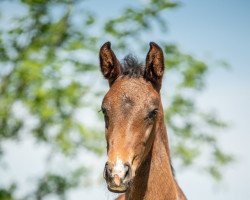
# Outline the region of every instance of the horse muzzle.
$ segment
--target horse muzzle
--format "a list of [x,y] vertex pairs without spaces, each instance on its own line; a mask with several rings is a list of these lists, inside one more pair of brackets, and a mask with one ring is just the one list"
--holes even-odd
[[107,183],[108,189],[112,192],[118,193],[122,193],[126,191],[128,188],[131,182],[132,178],[132,170],[130,164],[124,163],[126,164],[119,163],[115,163],[115,165],[109,162],[107,162],[104,169],[103,175]]

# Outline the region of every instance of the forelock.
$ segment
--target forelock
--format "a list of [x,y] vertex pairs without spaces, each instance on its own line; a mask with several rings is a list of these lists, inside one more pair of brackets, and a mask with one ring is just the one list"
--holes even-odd
[[139,62],[137,58],[131,54],[128,54],[122,61],[122,73],[124,76],[135,77],[137,78],[140,77],[144,76],[145,68],[141,62]]

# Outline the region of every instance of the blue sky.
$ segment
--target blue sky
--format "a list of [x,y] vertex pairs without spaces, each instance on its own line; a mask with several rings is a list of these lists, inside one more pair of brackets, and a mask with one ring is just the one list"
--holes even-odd
[[[219,200],[223,199],[232,200],[236,199],[245,200],[250,199],[250,176],[249,172],[250,166],[249,146],[250,136],[249,128],[250,104],[250,10],[250,1],[246,0],[215,0],[205,1],[185,0],[180,7],[171,11],[164,16],[168,22],[169,30],[166,34],[166,40],[177,43],[180,48],[185,52],[190,53],[209,62],[219,59],[227,61],[231,66],[230,70],[220,69],[214,69],[210,74],[207,80],[207,88],[198,99],[198,103],[202,109],[214,108],[222,117],[231,123],[230,129],[225,132],[221,133],[219,137],[222,148],[236,155],[236,162],[224,171],[224,180],[219,184],[212,182],[210,178],[195,171],[185,171],[177,172],[177,177],[183,189],[186,193],[189,199]],[[9,149],[8,156],[11,164],[12,174],[17,177],[23,177],[23,173],[29,173],[31,170],[34,175],[42,170],[39,164],[44,156],[45,149],[33,151],[37,147],[31,142],[27,142],[19,146],[12,146],[7,144],[5,149]],[[99,16],[103,17],[107,17],[119,14],[119,10],[126,4],[140,5],[132,1],[121,1],[113,0],[101,1],[93,0],[85,3],[90,7],[94,8]],[[84,199],[88,200],[103,199],[112,199],[113,195],[106,190],[103,185],[92,189],[89,188],[71,195],[71,199],[80,199],[84,194]],[[35,171],[29,168],[29,158],[34,158],[37,167]],[[157,34],[149,35],[149,40],[153,40],[157,41]],[[27,151],[32,153],[27,157],[25,155]],[[15,166],[19,166],[18,170]]]
[[171,38],[181,45],[184,49],[199,55],[205,53],[209,53],[218,58],[221,58],[226,60],[243,75],[247,72],[250,72],[249,66],[250,62],[248,58],[250,50],[250,42],[249,38],[250,32],[250,12],[249,14],[250,5],[250,1],[242,1],[222,0],[218,1],[214,0],[206,1],[198,1],[190,0],[184,2],[182,8],[173,11],[170,17],[168,18],[169,22]]

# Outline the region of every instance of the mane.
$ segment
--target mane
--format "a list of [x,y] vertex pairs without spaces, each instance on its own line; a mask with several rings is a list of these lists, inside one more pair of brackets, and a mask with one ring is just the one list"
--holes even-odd
[[175,170],[172,163],[172,162],[170,158],[170,164],[173,177],[175,177]]
[[122,61],[122,69],[123,67],[122,74],[125,76],[133,77],[138,78],[144,76],[145,68],[142,63],[138,61],[138,60],[134,55],[130,54],[129,53]]

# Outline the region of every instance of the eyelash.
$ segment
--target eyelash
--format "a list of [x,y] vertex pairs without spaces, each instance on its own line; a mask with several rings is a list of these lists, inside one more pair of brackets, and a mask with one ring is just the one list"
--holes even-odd
[[154,120],[158,112],[158,109],[154,109],[153,111],[149,112],[149,113],[147,117],[149,120]]

